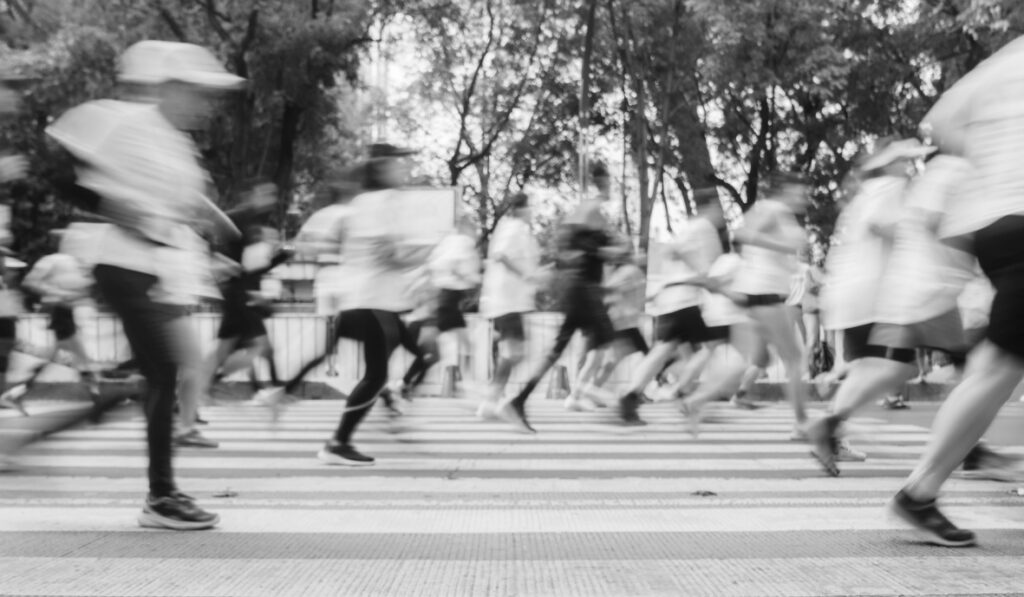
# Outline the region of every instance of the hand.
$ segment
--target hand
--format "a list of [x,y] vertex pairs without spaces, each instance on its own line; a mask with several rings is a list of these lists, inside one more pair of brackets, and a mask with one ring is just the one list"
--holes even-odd
[[0,157],[0,181],[6,182],[24,178],[27,173],[28,167],[28,161],[23,155],[10,155],[8,156]]
[[272,183],[265,183],[254,186],[251,190],[248,197],[247,202],[252,209],[260,211],[264,211],[269,209],[275,205],[278,199],[277,186]]

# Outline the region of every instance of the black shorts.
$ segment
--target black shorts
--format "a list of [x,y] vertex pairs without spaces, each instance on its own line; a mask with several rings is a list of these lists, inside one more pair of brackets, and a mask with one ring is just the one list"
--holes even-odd
[[60,341],[66,340],[75,336],[77,329],[72,308],[64,305],[53,305],[50,311],[50,322],[48,329],[53,331],[57,340]]
[[769,306],[785,303],[788,297],[780,295],[768,294],[757,294],[753,295],[746,295],[746,307]]
[[706,332],[703,341],[707,342],[714,341],[728,341],[730,338],[730,326],[714,326],[712,327],[706,327]]
[[973,241],[973,249],[982,269],[993,285],[995,294],[992,304],[986,338],[1002,349],[1018,357],[1024,358],[1024,215],[1013,215],[1004,217],[975,233]]
[[16,335],[17,317],[0,317],[0,340],[12,341],[16,339]]
[[462,313],[461,304],[466,295],[466,291],[462,290],[445,289],[441,289],[438,297],[437,316],[437,326],[440,332],[444,332],[455,329],[466,328],[466,322]]
[[697,305],[656,317],[655,326],[655,341],[660,342],[679,342],[700,343],[707,339],[708,329],[702,318],[700,309]]
[[244,342],[267,335],[263,314],[260,310],[244,304],[225,304],[221,322],[218,332],[218,339],[237,339]]
[[593,349],[607,345],[615,339],[615,331],[603,299],[605,290],[599,285],[588,283],[581,283],[573,285],[565,291],[562,297],[561,310],[566,317],[562,327],[566,329],[570,327],[579,330],[585,337],[587,349]]
[[525,334],[523,320],[523,315],[520,313],[509,313],[498,317],[493,320],[493,326],[498,336],[498,340],[508,340],[525,341]]
[[640,352],[646,355],[649,351],[649,347],[647,342],[640,330],[636,327],[616,331],[615,334],[616,341],[622,342],[632,347],[635,352]]
[[842,330],[843,340],[843,357],[846,362],[851,362],[869,355],[867,349],[868,348],[873,324],[867,324]]

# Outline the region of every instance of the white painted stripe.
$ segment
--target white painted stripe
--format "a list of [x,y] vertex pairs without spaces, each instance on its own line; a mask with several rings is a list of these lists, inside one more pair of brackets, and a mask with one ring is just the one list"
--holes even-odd
[[[366,444],[363,448],[376,454],[408,453],[425,454],[451,453],[466,454],[545,454],[601,456],[613,456],[623,454],[746,454],[773,453],[808,455],[809,447],[804,442],[782,441],[771,443],[714,444],[698,443],[647,443],[643,442],[599,444],[550,443],[536,442],[512,444],[497,442],[476,444],[433,442],[427,443],[392,443]],[[134,440],[97,438],[93,440],[44,441],[34,446],[31,452],[60,453],[81,453],[97,451],[136,451],[145,449],[146,445],[143,437]],[[319,445],[309,442],[280,441],[276,442],[258,441],[225,440],[220,442],[220,450],[207,453],[212,457],[225,451],[244,451],[254,455],[274,453],[283,454],[298,453],[307,454]],[[923,451],[923,444],[903,445],[864,443],[856,446],[870,453],[918,455]],[[1000,448],[1000,453],[1024,455],[1024,447]],[[212,439],[221,438],[219,433],[212,431],[205,434]],[[190,456],[196,451],[189,451]]]
[[[469,458],[379,458],[375,465],[378,470],[407,471],[436,471],[439,475],[452,471],[468,472],[477,471],[512,471],[521,472],[562,470],[582,472],[622,470],[640,472],[669,471],[711,471],[750,472],[780,470],[820,472],[820,465],[811,458],[689,459],[682,457],[675,459],[575,459],[568,457],[557,459],[532,459],[512,456],[508,458],[479,459]],[[293,471],[319,469],[329,466],[312,457],[316,450],[314,445],[309,458],[282,458],[218,457],[214,454],[193,456],[194,452],[181,452],[175,459],[175,468],[180,471],[195,470],[277,470]],[[148,462],[147,456],[71,455],[32,455],[18,457],[21,464],[28,467],[41,467],[102,468],[112,472],[118,469],[144,469]],[[848,470],[868,469],[897,470],[911,470],[916,463],[916,459],[877,459],[863,463],[843,463]],[[345,468],[340,467],[337,474],[345,474]]]
[[[464,508],[491,508],[544,507],[550,508],[665,507],[813,507],[884,507],[890,496],[854,497],[829,497],[821,496],[799,497],[646,497],[641,493],[631,494],[627,497],[612,497],[598,498],[559,494],[548,497],[525,497],[521,498],[498,496],[465,497],[461,495],[449,498],[440,493],[430,498],[418,493],[406,498],[381,498],[377,496],[361,500],[350,496],[330,498],[210,498],[202,500],[205,506],[219,511],[228,508],[315,508],[362,509],[368,506],[375,509],[459,507]],[[69,497],[44,497],[0,498],[0,511],[25,507],[138,507],[139,497]],[[998,496],[955,496],[943,498],[943,506],[992,505],[1020,507],[1020,497]]]
[[[418,533],[441,534],[515,533],[716,532],[773,532],[900,529],[905,527],[888,519],[883,508],[837,507],[775,508],[767,507],[738,508],[560,509],[439,509],[426,516],[421,509],[374,509],[340,510],[326,508],[307,510],[303,509],[229,508],[216,511],[223,518],[219,528],[232,533],[322,533],[341,534],[364,533],[393,534]],[[0,509],[0,532],[72,532],[136,530],[135,517],[141,507],[141,499],[135,507],[13,507]],[[945,513],[964,528],[1024,530],[1024,522],[1019,515],[1019,506],[972,505],[946,507]],[[200,504],[214,509],[215,502],[206,500]]]
[[[495,444],[560,442],[571,441],[602,441],[615,442],[626,438],[632,441],[655,440],[671,440],[683,443],[704,442],[708,440],[723,441],[789,442],[790,430],[774,432],[720,432],[709,426],[695,439],[681,427],[677,429],[656,430],[608,425],[594,431],[571,433],[550,431],[542,424],[537,425],[539,433],[535,435],[518,432],[510,425],[481,423],[475,430],[446,432],[439,431],[398,428],[392,433],[386,433],[382,430],[362,429],[356,432],[355,442],[358,446],[360,437],[395,438],[395,442],[446,442],[455,440],[494,442]],[[220,441],[238,440],[243,441],[274,440],[325,442],[333,433],[334,426],[325,426],[321,429],[304,428],[304,430],[287,429],[219,430],[214,426],[203,430],[203,434]],[[136,439],[144,436],[144,429],[129,429],[113,430],[99,429],[72,429],[59,434],[59,438],[80,440],[101,439]],[[896,433],[880,432],[863,436],[874,442],[885,443],[926,443],[928,436],[922,433]]]
[[935,557],[768,558],[683,560],[679,559],[536,559],[522,560],[338,559],[162,558],[0,558],[0,586],[15,594],[67,594],[68,590],[87,595],[131,594],[146,597],[230,596],[275,597],[286,594],[313,597],[388,595],[556,595],[560,597],[620,597],[624,595],[705,597],[733,597],[755,595],[808,595],[831,596],[857,594],[890,595],[1017,594],[1021,587],[1019,556],[962,555],[952,559],[937,547]]
[[[450,433],[472,432],[487,428],[510,429],[510,425],[497,422],[481,422],[470,419],[462,422],[445,422],[401,419],[391,422],[369,423],[360,427],[362,431],[370,430],[385,431],[396,427],[401,428]],[[530,419],[539,430],[549,433],[567,433],[568,438],[583,433],[591,433],[622,429],[617,422],[607,418],[599,421],[554,422],[541,419]],[[789,435],[793,429],[793,422],[782,424],[751,424],[709,423],[702,426],[702,432],[719,433],[762,433],[771,432]],[[272,427],[278,430],[320,430],[333,431],[337,426],[337,421],[325,420],[312,422],[292,421],[285,419]],[[269,426],[267,422],[213,421],[210,430],[236,431],[241,430],[259,432],[266,430]],[[684,420],[674,421],[650,421],[647,427],[634,430],[643,433],[688,433]],[[873,428],[888,433],[907,433],[927,438],[928,431],[915,426],[894,424]],[[124,430],[141,431],[145,428],[141,422],[121,422],[103,425],[104,430],[119,431]]]
[[[585,493],[674,492],[685,494],[701,490],[710,490],[722,495],[747,492],[762,495],[781,492],[807,493],[864,492],[896,492],[904,482],[902,478],[866,478],[813,476],[802,478],[736,478],[709,476],[674,478],[653,478],[634,476],[607,478],[491,478],[465,477],[452,479],[441,477],[408,478],[376,476],[346,476],[341,470],[337,476],[305,477],[300,475],[285,477],[238,477],[228,479],[177,475],[178,485],[191,494],[215,493],[230,488],[246,495],[256,492],[288,493],[292,492],[338,494],[350,492],[411,493],[478,493],[507,495],[522,493]],[[140,470],[140,476],[119,478],[72,476],[50,477],[28,476],[6,473],[1,476],[0,492],[66,492],[99,494],[114,492],[134,492],[140,495],[145,493],[145,479]],[[954,477],[943,486],[944,494],[1004,494],[1013,486],[995,482],[958,479]]]

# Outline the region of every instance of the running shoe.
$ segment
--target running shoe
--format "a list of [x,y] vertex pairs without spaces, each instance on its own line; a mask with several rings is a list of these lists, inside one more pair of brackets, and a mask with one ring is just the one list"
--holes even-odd
[[176,492],[169,496],[161,497],[148,496],[138,520],[141,527],[181,530],[202,530],[214,527],[220,520],[218,515],[203,510],[196,505],[191,497],[179,492]]
[[184,433],[175,436],[172,441],[174,447],[218,448],[219,442],[208,438],[203,435],[196,429],[192,429]]
[[259,406],[268,408],[271,414],[272,421],[276,422],[280,417],[280,415],[284,408],[284,404],[286,400],[286,393],[284,387],[275,387],[261,390],[255,393],[251,401],[252,404]]
[[2,394],[0,394],[0,408],[6,408],[16,410],[24,417],[30,416],[23,404],[23,399],[29,388],[24,384],[19,384],[14,386]]
[[524,404],[511,399],[498,407],[497,413],[499,417],[511,423],[524,432],[534,434],[537,430],[531,426],[527,418]]
[[1003,482],[1019,482],[1022,477],[1021,459],[993,451],[983,444],[979,444],[968,453],[963,462],[962,476],[967,479],[988,480]]
[[381,401],[389,416],[395,417],[405,414],[399,406],[390,388],[386,388],[379,393]]
[[936,504],[936,500],[918,501],[911,498],[901,489],[889,503],[889,511],[891,516],[912,526],[921,539],[932,544],[949,547],[964,547],[976,545],[976,536],[972,531],[958,528],[941,513]]
[[638,411],[639,407],[643,402],[643,398],[635,392],[631,392],[620,399],[619,404],[619,416],[622,424],[628,426],[643,426],[647,424],[644,420],[639,417]]
[[847,439],[843,438],[838,440],[836,447],[835,458],[836,462],[861,462],[866,461],[867,457],[866,453],[851,446]]
[[351,466],[370,466],[374,464],[375,460],[374,458],[361,453],[349,444],[342,444],[334,440],[330,440],[317,454],[318,459],[328,464]]
[[762,406],[744,396],[735,395],[730,400],[730,404],[736,408],[743,410],[756,410],[762,408]]
[[575,394],[571,394],[564,400],[564,406],[567,411],[578,412],[593,412],[598,407],[589,400],[582,398]]
[[901,410],[910,408],[909,404],[900,396],[887,396],[878,401],[878,405],[891,410]]
[[476,417],[481,420],[495,420],[500,418],[498,411],[499,407],[497,401],[486,400],[481,402],[476,412]]

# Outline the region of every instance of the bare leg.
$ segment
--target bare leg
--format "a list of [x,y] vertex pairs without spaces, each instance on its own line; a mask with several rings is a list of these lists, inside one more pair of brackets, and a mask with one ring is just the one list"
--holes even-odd
[[1024,361],[985,340],[970,356],[963,381],[951,392],[940,408],[933,423],[931,438],[921,459],[909,478],[903,491],[915,500],[924,501],[936,498],[943,484],[981,438],[1024,375]]
[[755,320],[770,344],[774,346],[785,368],[787,379],[787,394],[793,406],[797,424],[802,425],[807,421],[806,408],[807,397],[802,378],[802,368],[804,361],[801,348],[793,331],[795,324],[793,311],[785,305],[779,305],[753,307],[750,311],[751,317]]

